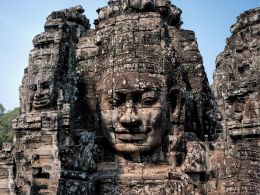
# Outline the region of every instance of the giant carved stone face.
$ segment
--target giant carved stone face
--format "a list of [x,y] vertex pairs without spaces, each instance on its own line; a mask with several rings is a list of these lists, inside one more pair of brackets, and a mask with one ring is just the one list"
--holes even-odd
[[44,108],[50,107],[53,103],[54,99],[54,85],[52,79],[51,79],[47,77],[41,77],[41,75],[38,79],[30,84],[30,89],[33,93],[32,102],[32,106],[33,110],[38,110]]
[[121,73],[111,73],[103,77],[101,85],[102,87],[100,104],[102,120],[103,120],[103,132],[105,137],[115,150],[121,153],[140,153],[149,151],[161,145],[163,136],[167,128],[169,121],[166,96],[165,76],[160,74],[155,74],[131,72],[123,72]]

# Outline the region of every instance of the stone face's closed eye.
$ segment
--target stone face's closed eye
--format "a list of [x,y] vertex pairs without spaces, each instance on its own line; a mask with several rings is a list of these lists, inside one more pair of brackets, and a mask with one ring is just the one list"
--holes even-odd
[[[130,95],[132,96],[131,99],[134,104],[137,104],[141,103],[142,105],[142,106],[146,107],[155,103],[156,103],[159,98],[159,96],[157,92],[155,91],[147,91],[143,92],[136,92]],[[118,107],[124,105],[126,102],[126,94],[116,93],[106,98],[106,101],[112,106]]]
[[114,95],[114,94],[112,95],[107,98],[106,97],[106,101],[112,106],[113,106],[117,107],[120,106],[124,103],[125,99],[126,98],[121,95],[116,94]]
[[44,89],[42,90],[47,89],[50,87],[50,82],[49,81],[45,81],[45,82],[40,83],[38,87],[37,88],[37,84],[33,84],[29,85],[29,89],[33,90],[31,91],[36,91],[39,86],[39,89]]
[[41,89],[48,89],[50,85],[50,82],[48,81],[46,81],[40,84]]
[[147,91],[149,92],[144,92],[142,96],[142,105],[145,106],[153,105],[159,98],[158,94],[156,93],[158,92],[152,91]]
[[29,89],[33,91],[36,91],[37,89],[37,85],[35,84],[31,84],[30,86],[29,84]]

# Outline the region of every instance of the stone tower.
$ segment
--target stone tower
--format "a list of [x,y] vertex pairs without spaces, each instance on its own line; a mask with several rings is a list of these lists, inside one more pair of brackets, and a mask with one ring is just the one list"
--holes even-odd
[[54,12],[48,17],[45,26],[45,32],[38,35],[33,39],[33,43],[34,47],[29,56],[29,66],[25,69],[21,87],[20,88],[20,101],[21,113],[19,118],[13,122],[13,127],[15,131],[16,145],[14,153],[15,165],[15,181],[17,194],[56,194],[60,175],[59,143],[64,141],[60,139],[60,134],[66,134],[70,128],[70,122],[69,118],[76,94],[76,90],[75,86],[76,80],[76,44],[79,38],[89,27],[88,21],[82,14],[83,10],[80,6],[70,9]]
[[[17,194],[80,194],[95,195],[124,194],[128,195],[139,194],[147,195],[218,194],[259,194],[259,187],[259,64],[259,9],[250,10],[238,17],[238,21],[232,28],[233,35],[228,41],[224,52],[217,57],[217,67],[214,78],[214,97],[210,89],[194,32],[181,29],[181,10],[166,0],[112,0],[106,6],[97,10],[98,14],[94,29],[90,29],[89,20],[83,15],[84,9],[80,6],[53,12],[47,19],[44,32],[36,36],[33,41],[34,47],[29,56],[29,64],[25,71],[20,90],[21,114],[13,123],[15,134],[15,148],[13,152],[13,160],[10,160],[10,151],[3,158],[8,157],[8,162],[4,164],[5,176],[9,175],[8,182],[7,186]],[[14,164],[12,172],[9,167]]]
[[222,53],[219,54],[216,60],[216,70],[214,76],[214,88],[218,111],[218,118],[223,132],[220,134],[219,141],[216,145],[216,153],[214,159],[214,166],[218,169],[219,181],[217,182],[223,194],[260,194],[259,184],[260,160],[260,129],[259,125],[260,119],[260,77],[260,23],[260,9],[256,8],[245,12],[238,17],[236,22],[231,28],[232,35],[227,41],[227,45]]

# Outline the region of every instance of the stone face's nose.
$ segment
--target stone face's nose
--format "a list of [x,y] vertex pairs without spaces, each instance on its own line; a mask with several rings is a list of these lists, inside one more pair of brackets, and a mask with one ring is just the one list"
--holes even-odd
[[133,101],[132,100],[131,98],[130,100],[128,95],[127,98],[125,105],[127,109],[132,108],[136,107],[135,106]]
[[45,91],[41,85],[42,84],[37,84],[37,89],[35,93],[35,98],[39,98],[43,96],[44,96],[44,91]]
[[39,90],[38,89],[35,93],[34,97],[37,99],[41,98],[43,95],[43,93]]
[[134,106],[130,106],[128,107],[127,105],[126,110],[125,112],[120,119],[120,122],[122,126],[126,129],[134,131],[138,131],[138,130],[141,125],[141,119],[138,115],[136,108]]

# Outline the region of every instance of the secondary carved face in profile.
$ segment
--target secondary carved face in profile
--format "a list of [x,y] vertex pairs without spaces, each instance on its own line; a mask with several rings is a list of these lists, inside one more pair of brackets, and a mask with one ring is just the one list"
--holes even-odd
[[101,84],[102,88],[100,105],[102,118],[104,127],[103,130],[105,137],[115,150],[122,153],[134,153],[138,152],[140,153],[148,151],[161,145],[164,132],[166,131],[169,120],[166,97],[165,76],[158,74],[141,73],[133,72],[125,72],[123,73],[110,74],[104,76]]
[[41,77],[36,81],[31,83],[29,87],[31,88],[29,89],[33,92],[32,101],[32,108],[35,110],[37,110],[51,106],[51,105],[53,102],[54,92],[53,94],[54,88],[53,81],[50,80],[52,79],[45,78],[41,78]]

